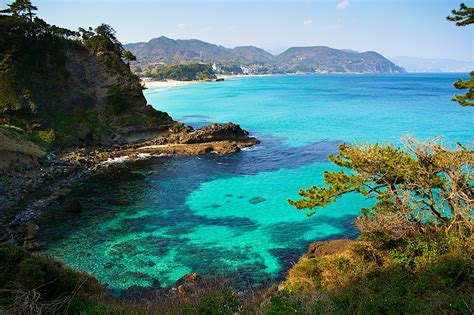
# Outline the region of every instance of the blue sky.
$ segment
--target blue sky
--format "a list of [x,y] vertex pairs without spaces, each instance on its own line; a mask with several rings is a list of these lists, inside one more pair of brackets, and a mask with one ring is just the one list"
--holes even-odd
[[[39,15],[50,23],[76,30],[80,26],[95,26],[103,22],[115,27],[119,39],[124,43],[144,41],[163,35],[172,38],[195,38],[229,47],[241,45],[254,45],[268,50],[273,53],[278,53],[291,46],[306,46],[319,45],[363,51],[374,50],[390,57],[401,56],[473,60],[474,26],[463,28],[456,27],[445,19],[451,9],[458,7],[461,1],[449,0],[433,0],[429,1],[411,0],[294,0],[278,1],[222,0],[218,1],[180,0],[168,1],[152,0],[31,0],[39,9]],[[1,8],[10,1],[0,0]],[[472,1],[464,1],[469,5],[473,5]]]

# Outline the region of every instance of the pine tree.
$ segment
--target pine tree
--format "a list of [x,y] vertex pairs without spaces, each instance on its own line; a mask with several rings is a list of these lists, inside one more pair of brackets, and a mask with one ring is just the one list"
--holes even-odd
[[[460,79],[454,83],[454,87],[459,90],[469,90],[463,95],[456,95],[452,100],[458,103],[463,106],[474,106],[474,70],[470,74],[470,80],[464,80]],[[462,3],[459,10],[452,10],[452,15],[447,17],[448,20],[455,22],[457,26],[463,27],[474,23],[474,7],[469,7]]]
[[32,5],[31,1],[27,0],[16,0],[10,4],[7,4],[8,8],[0,11],[1,13],[10,14],[13,16],[18,17],[25,18],[31,22],[33,22],[33,20],[36,15],[33,11],[37,11],[38,10],[36,6]]

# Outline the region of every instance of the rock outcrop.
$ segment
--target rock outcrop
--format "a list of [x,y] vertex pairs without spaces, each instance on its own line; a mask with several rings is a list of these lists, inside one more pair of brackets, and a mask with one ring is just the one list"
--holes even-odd
[[237,152],[242,149],[259,143],[256,138],[249,136],[249,132],[242,129],[239,125],[230,123],[224,124],[212,124],[196,130],[190,127],[183,127],[171,129],[169,134],[154,139],[145,143],[139,147],[134,148],[136,152],[159,154],[186,155],[200,155],[212,153],[221,154],[228,154]]
[[349,239],[341,239],[339,240],[320,241],[311,243],[308,248],[308,252],[301,258],[307,259],[314,258],[320,256],[339,254],[346,252],[351,249],[351,247],[357,242]]
[[164,144],[168,143],[183,144],[190,144],[210,142],[221,141],[243,141],[249,138],[249,132],[243,129],[238,125],[230,122],[225,124],[212,124],[195,130],[191,127],[187,127],[170,134],[169,136],[160,138],[155,140],[155,144]]

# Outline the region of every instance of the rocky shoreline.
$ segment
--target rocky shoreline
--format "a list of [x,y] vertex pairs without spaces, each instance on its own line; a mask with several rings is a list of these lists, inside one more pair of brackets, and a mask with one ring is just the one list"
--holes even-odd
[[114,143],[108,146],[94,147],[72,148],[52,152],[36,163],[0,170],[0,180],[2,184],[0,188],[0,241],[13,241],[31,251],[39,250],[41,246],[34,242],[34,237],[39,228],[33,223],[41,214],[41,209],[61,198],[65,205],[65,211],[80,211],[80,205],[74,205],[74,201],[68,201],[67,196],[70,191],[70,186],[99,169],[108,167],[112,164],[126,160],[131,160],[163,155],[184,155],[189,156],[211,154],[217,154],[222,155],[236,153],[242,149],[261,143],[256,138],[252,137],[238,125],[231,123],[218,125],[214,124],[195,130],[191,127],[182,125],[173,126],[168,132],[146,141],[125,144]]

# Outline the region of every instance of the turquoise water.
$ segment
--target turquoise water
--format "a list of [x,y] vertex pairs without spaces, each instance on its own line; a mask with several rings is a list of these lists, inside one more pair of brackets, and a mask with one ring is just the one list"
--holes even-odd
[[309,218],[287,205],[287,198],[296,198],[298,189],[322,182],[322,171],[333,168],[327,161],[327,154],[335,152],[339,143],[388,142],[400,144],[402,135],[408,134],[424,139],[440,136],[449,146],[458,141],[473,143],[474,111],[454,104],[450,100],[454,92],[452,84],[460,74],[406,74],[402,75],[335,75],[258,77],[233,79],[222,82],[197,84],[177,88],[146,90],[146,97],[153,106],[167,112],[176,119],[197,127],[212,122],[236,122],[262,140],[262,144],[231,156],[173,157],[160,157],[118,165],[79,184],[72,195],[80,200],[84,209],[80,215],[64,215],[61,203],[51,206],[43,220],[41,234],[48,253],[74,267],[93,274],[112,291],[119,293],[132,286],[169,286],[186,273],[195,272],[210,276],[223,274],[234,279],[237,286],[258,285],[276,281],[313,240],[357,237],[353,222],[357,213],[367,202],[356,196],[347,196]]

